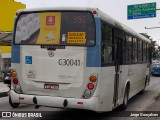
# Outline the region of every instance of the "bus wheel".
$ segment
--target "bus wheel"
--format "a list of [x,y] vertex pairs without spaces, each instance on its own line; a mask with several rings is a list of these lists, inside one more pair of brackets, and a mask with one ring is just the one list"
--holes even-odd
[[129,86],[127,85],[125,90],[122,106],[121,104],[121,109],[124,110],[126,109],[128,105],[129,93]]
[[9,105],[10,103],[11,107],[16,108],[19,106],[19,103],[13,103],[10,96],[9,97]]

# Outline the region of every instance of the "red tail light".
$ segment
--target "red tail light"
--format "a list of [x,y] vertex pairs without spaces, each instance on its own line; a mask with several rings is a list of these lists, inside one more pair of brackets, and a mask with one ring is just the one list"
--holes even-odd
[[88,89],[92,90],[93,88],[94,90],[94,84],[93,83],[89,83],[88,85]]
[[18,84],[18,79],[16,78],[14,78],[13,81],[14,84]]
[[20,15],[18,14],[20,13],[16,12],[16,16]]
[[93,14],[97,14],[97,12],[95,11],[92,12]]

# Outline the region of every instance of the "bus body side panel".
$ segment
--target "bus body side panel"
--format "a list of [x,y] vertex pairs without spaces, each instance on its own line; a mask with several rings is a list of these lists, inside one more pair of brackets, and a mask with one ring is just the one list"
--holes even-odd
[[144,87],[146,75],[148,74],[147,65],[147,63],[143,64],[136,64],[128,65],[124,65],[120,66],[122,67],[122,72],[121,85],[121,89],[119,90],[120,104],[122,104],[123,100],[126,82],[129,81],[130,83],[129,98],[133,97],[135,95],[143,89]]
[[148,63],[142,63],[144,64],[140,64],[130,65],[128,67],[128,76],[127,74],[129,81],[130,79],[130,93],[129,98],[133,97],[135,95],[143,89],[145,85],[146,76],[149,74],[148,69],[147,67]]
[[[146,75],[148,74],[147,67],[147,62],[146,64],[124,65],[121,66],[122,73],[120,82],[119,83],[119,105],[122,104],[124,95],[125,86],[127,79],[130,83],[130,90],[129,98],[133,97],[135,95],[143,89],[144,87]],[[103,111],[111,111],[113,108],[113,102],[114,88],[115,66],[111,66],[109,67],[102,67],[101,70],[101,80],[100,87],[101,85],[99,92],[100,90],[100,109]]]
[[115,71],[115,66],[110,66],[112,67],[102,67],[101,70],[101,76],[100,91],[100,107],[102,111],[111,111],[112,109],[113,103],[114,87],[114,81],[115,73],[114,75]]

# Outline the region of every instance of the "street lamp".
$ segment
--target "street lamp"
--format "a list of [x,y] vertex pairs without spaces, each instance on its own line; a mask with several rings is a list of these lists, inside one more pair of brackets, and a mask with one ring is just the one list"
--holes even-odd
[[153,29],[160,28],[160,27],[146,27],[145,25],[145,29]]

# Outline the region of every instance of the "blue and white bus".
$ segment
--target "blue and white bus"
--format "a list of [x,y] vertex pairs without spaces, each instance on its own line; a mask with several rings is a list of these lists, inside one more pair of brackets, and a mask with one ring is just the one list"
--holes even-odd
[[160,76],[160,55],[158,54],[156,59],[152,60],[151,73],[151,75],[156,76]]
[[150,79],[150,40],[137,33],[133,30],[120,23],[107,15],[98,9],[92,8],[73,8],[55,7],[57,8],[35,9],[27,9],[18,11],[16,15],[13,38],[11,66],[12,64],[12,81],[11,90],[9,96],[9,103],[13,108],[17,107],[21,104],[33,104],[37,106],[42,106],[64,108],[68,108],[85,109],[99,112],[110,111],[121,105],[123,109],[126,109],[128,101],[131,97],[144,90]]

